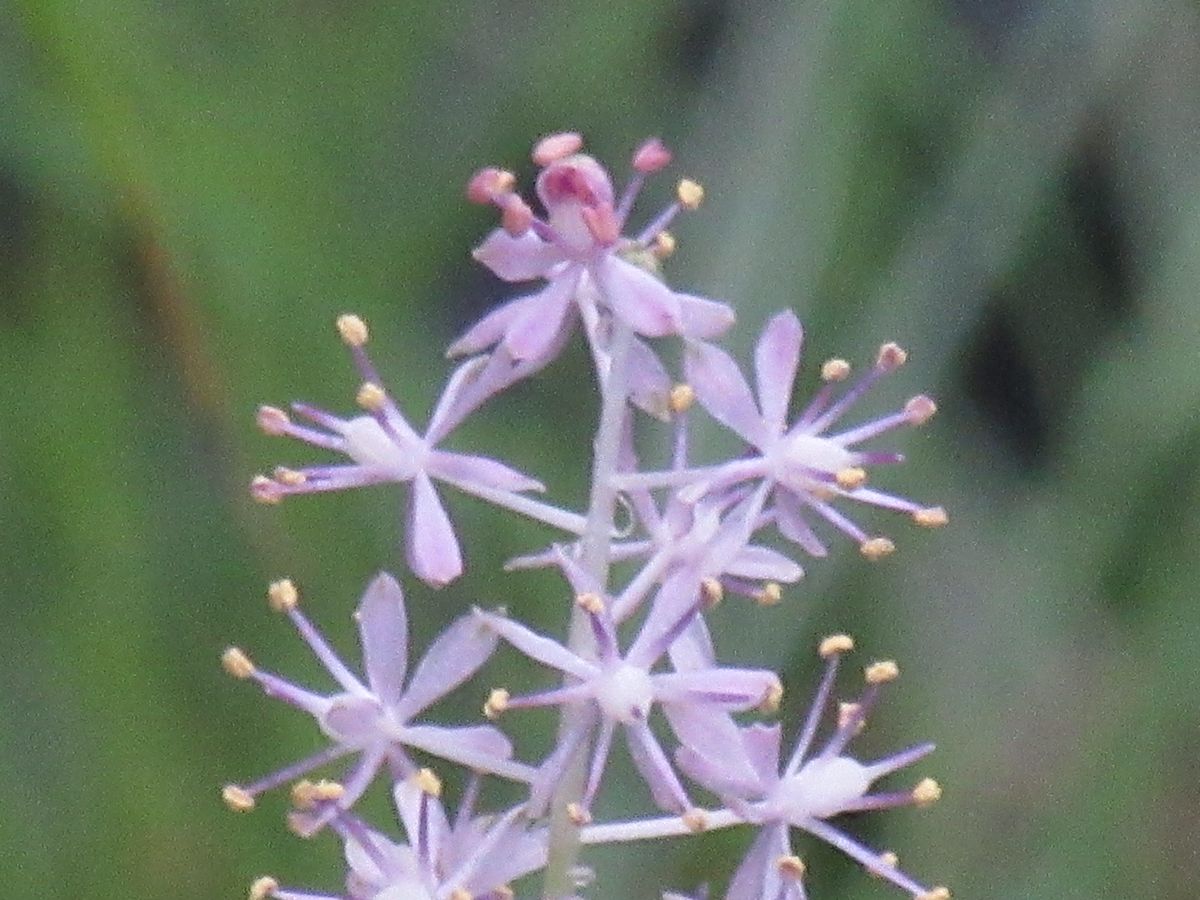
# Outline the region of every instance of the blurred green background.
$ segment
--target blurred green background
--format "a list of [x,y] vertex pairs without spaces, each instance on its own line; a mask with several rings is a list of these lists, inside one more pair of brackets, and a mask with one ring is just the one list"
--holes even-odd
[[[864,756],[930,738],[940,749],[922,768],[947,788],[941,805],[850,823],[856,832],[897,850],[910,872],[968,898],[1191,898],[1200,879],[1195,675],[1200,649],[1199,477],[1189,468],[1200,441],[1200,16],[1194,3],[1127,0],[885,0],[440,4],[320,0],[2,0],[0,7],[0,541],[0,761],[8,785],[0,832],[2,894],[16,898],[236,898],[263,871],[298,886],[340,890],[335,841],[300,842],[281,829],[282,798],[237,817],[219,804],[218,785],[259,775],[318,746],[310,722],[222,675],[216,657],[235,641],[272,669],[324,685],[297,638],[262,602],[266,580],[288,573],[302,585],[310,612],[353,657],[350,608],[375,569],[400,567],[397,491],[386,488],[257,508],[244,489],[254,472],[319,457],[255,432],[254,407],[300,399],[347,411],[356,381],[331,326],[335,314],[355,309],[374,325],[376,358],[408,410],[421,422],[447,370],[440,351],[467,321],[510,292],[468,258],[494,217],[462,200],[462,185],[475,166],[499,162],[529,178],[528,145],[544,132],[574,127],[617,169],[644,135],[660,134],[709,193],[704,209],[677,225],[680,249],[667,271],[675,286],[735,302],[742,324],[731,343],[744,351],[771,310],[793,305],[807,323],[810,361],[837,354],[862,363],[889,337],[911,349],[911,364],[868,404],[881,411],[922,388],[937,396],[944,414],[903,444],[912,461],[880,484],[951,510],[951,527],[928,534],[884,513],[865,516],[901,549],[873,568],[843,543],[772,611],[726,604],[715,625],[724,653],[784,669],[793,713],[810,693],[813,640],[828,629],[852,629],[866,656],[896,656],[905,672],[859,747]],[[546,480],[557,498],[580,505],[593,400],[579,348],[540,379],[503,398],[455,439],[457,448],[487,449]],[[406,581],[419,643],[470,603],[500,604],[547,629],[561,621],[561,592],[551,576],[498,575],[498,562],[549,537],[453,496],[472,570],[440,595]],[[597,855],[599,897],[657,897],[647,853],[668,887],[720,884],[747,837],[733,833]],[[897,892],[804,840],[813,898],[886,898]],[[465,720],[483,696],[475,685],[445,715]],[[507,653],[486,677],[521,682]],[[642,209],[670,196],[663,178]]]

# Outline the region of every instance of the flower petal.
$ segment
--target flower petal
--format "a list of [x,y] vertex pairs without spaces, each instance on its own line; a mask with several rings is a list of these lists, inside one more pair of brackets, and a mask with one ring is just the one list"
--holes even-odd
[[505,330],[503,343],[515,361],[540,360],[560,344],[564,332],[569,331],[573,320],[570,314],[573,308],[571,301],[578,283],[578,275],[565,274],[552,280],[536,297],[538,302],[526,306],[514,317]]
[[441,858],[442,847],[450,832],[450,826],[442,802],[434,796],[427,795],[413,778],[405,778],[397,782],[393,789],[394,804],[410,845],[426,858],[436,860]]
[[385,705],[392,705],[401,698],[407,666],[407,623],[403,592],[398,582],[388,573],[380,572],[362,595],[355,617],[359,628],[365,670],[370,687]]
[[755,348],[754,359],[757,391],[765,425],[774,435],[783,433],[793,386],[799,364],[803,335],[801,323],[791,310],[785,310],[772,317],[764,328]]
[[593,268],[594,275],[605,303],[617,317],[628,323],[636,332],[649,337],[657,337],[680,333],[682,329],[682,317],[679,300],[671,289],[648,272],[609,254],[602,258]]
[[447,355],[452,357],[476,353],[486,349],[499,342],[513,321],[532,305],[536,305],[542,292],[538,292],[510,300],[487,314],[456,339],[447,350]]
[[413,481],[406,546],[409,565],[417,576],[433,587],[442,587],[463,573],[463,565],[460,548],[450,520],[427,474],[423,471],[417,473]]
[[725,303],[689,294],[676,292],[676,296],[680,304],[683,336],[699,339],[711,340],[724,334],[734,323],[736,318],[733,308]]
[[800,579],[803,575],[803,569],[793,561],[778,551],[764,546],[750,545],[742,548],[725,570],[728,574],[753,580],[761,580],[791,583]]
[[472,252],[473,258],[485,266],[501,279],[511,282],[518,282],[547,277],[551,268],[563,260],[562,252],[552,244],[544,241],[530,230],[516,238],[501,229],[496,229]]
[[[436,445],[459,423],[482,402],[479,391],[473,391],[469,389],[477,385],[480,377],[487,365],[488,359],[484,356],[478,356],[466,361],[455,369],[448,380],[430,418],[426,432],[425,443],[430,446]],[[468,408],[460,408],[460,403],[465,400]]]
[[664,421],[668,421],[670,417],[668,405],[672,381],[665,367],[657,355],[645,342],[635,339],[631,345],[628,360],[628,379],[630,400],[647,414]]
[[695,392],[697,399],[713,417],[752,444],[760,447],[768,434],[756,406],[748,384],[734,360],[721,349],[702,341],[690,341],[685,352],[685,369],[687,381]]
[[627,724],[624,729],[628,747],[635,765],[651,792],[653,800],[661,809],[683,813],[691,804],[675,771],[657,739],[645,721],[634,721]]
[[528,490],[544,491],[544,486],[539,482],[502,463],[486,457],[440,451],[436,451],[430,455],[426,470],[433,477],[456,483],[478,484],[504,491],[519,492]]
[[592,666],[554,640],[538,634],[506,617],[478,610],[474,613],[480,624],[506,640],[522,653],[539,662],[584,681],[591,679],[597,673]]
[[801,505],[792,493],[783,489],[778,489],[774,492],[775,502],[776,524],[783,536],[798,545],[809,554],[817,558],[824,558],[827,554],[827,548],[804,519]]
[[801,900],[804,896],[802,886],[798,893],[781,892],[781,879],[777,863],[780,858],[791,854],[791,849],[787,836],[787,825],[772,823],[763,827],[735,872],[726,894],[725,900],[763,900],[767,898],[787,900]]
[[416,668],[403,699],[397,708],[401,719],[409,719],[472,676],[490,656],[497,643],[496,636],[473,615],[468,614],[456,620],[431,644]]

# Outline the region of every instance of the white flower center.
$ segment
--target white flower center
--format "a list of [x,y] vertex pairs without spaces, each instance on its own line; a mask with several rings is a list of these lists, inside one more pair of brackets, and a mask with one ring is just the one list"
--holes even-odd
[[383,890],[373,895],[371,900],[434,900],[433,897],[419,881],[413,880],[406,880],[399,882],[394,882]]
[[595,689],[595,698],[606,717],[627,724],[646,717],[653,701],[652,682],[648,673],[639,668],[623,663],[600,678]]
[[865,795],[872,781],[868,768],[848,757],[837,756],[829,758],[817,758],[808,762],[793,776],[782,781],[775,790],[773,799],[788,822],[797,823],[808,818],[827,818],[842,812],[849,804]]
[[780,441],[773,450],[773,456],[788,475],[788,481],[790,485],[803,490],[813,490],[828,485],[823,481],[806,476],[806,472],[818,472],[833,475],[855,464],[858,455],[831,439],[810,434],[797,434]]
[[358,464],[382,470],[397,481],[406,481],[412,479],[421,467],[422,461],[418,446],[403,448],[384,430],[376,419],[370,416],[359,416],[344,424],[342,433],[347,442],[346,453]]

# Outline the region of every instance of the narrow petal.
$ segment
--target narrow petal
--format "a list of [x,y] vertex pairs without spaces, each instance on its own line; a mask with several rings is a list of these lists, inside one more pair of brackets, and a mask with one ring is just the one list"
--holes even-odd
[[427,472],[434,477],[446,479],[456,482],[474,483],[504,491],[519,492],[528,490],[543,491],[544,487],[541,483],[498,461],[485,457],[434,450],[430,455],[426,468]]
[[496,636],[472,615],[468,614],[457,619],[431,644],[416,668],[401,703],[396,706],[401,719],[409,719],[471,677],[488,659],[496,647]]
[[394,804],[410,846],[429,858],[436,859],[440,856],[440,851],[450,832],[450,826],[442,801],[429,795],[410,777],[397,782],[393,789]]
[[768,429],[773,433],[779,434],[783,432],[794,381],[799,364],[803,335],[801,323],[792,311],[786,310],[772,317],[765,327],[756,345],[754,358],[757,390],[764,420]]
[[651,338],[680,333],[682,329],[681,312],[678,298],[666,285],[648,272],[610,254],[604,257],[594,268],[595,277],[605,302],[616,316],[624,320],[638,333]]
[[649,788],[655,803],[662,809],[674,812],[683,812],[692,806],[691,802],[667,756],[646,722],[638,721],[626,725],[625,732],[628,747],[636,767]]
[[722,711],[687,703],[663,703],[662,708],[672,730],[682,745],[676,752],[676,758],[684,772],[696,782],[721,795],[753,799],[760,797],[771,782],[763,779],[749,756],[740,736],[741,731],[730,715]]
[[687,381],[695,392],[697,399],[713,417],[751,443],[760,446],[766,440],[768,433],[759,414],[749,387],[739,368],[732,358],[722,350],[710,344],[698,341],[690,341],[685,356],[685,368]]
[[687,337],[706,340],[717,338],[726,332],[734,323],[736,318],[733,308],[727,304],[688,294],[675,292],[680,305],[683,326],[682,334]]
[[[471,401],[482,392],[469,390],[477,382],[487,365],[488,359],[484,356],[478,356],[466,361],[457,367],[448,380],[428,423],[425,440],[429,446],[436,445],[479,404]],[[459,405],[465,401],[472,408],[464,409]]]
[[559,346],[563,333],[569,330],[571,322],[570,312],[573,308],[571,301],[577,286],[578,278],[566,275],[553,279],[536,297],[536,303],[529,304],[512,319],[505,331],[503,342],[515,361],[539,360],[548,355],[553,347]]
[[777,527],[784,537],[800,546],[804,551],[817,558],[824,558],[827,554],[827,548],[804,519],[801,505],[788,490],[775,490],[775,510]]
[[407,556],[410,567],[417,576],[433,587],[441,587],[463,574],[463,565],[460,548],[452,525],[431,481],[425,472],[418,472],[414,479],[410,504],[410,520],[407,531]]
[[452,357],[477,353],[498,343],[512,323],[530,307],[536,305],[541,292],[539,292],[510,300],[487,314],[456,339],[447,350],[447,355]]
[[534,768],[511,759],[512,745],[504,734],[492,726],[442,726],[422,725],[405,728],[406,744],[478,772],[483,772],[526,783],[535,778],[536,772]]
[[751,545],[742,548],[726,568],[726,572],[732,575],[754,580],[763,580],[790,583],[797,581],[803,576],[803,569],[790,559],[777,551],[763,546]]
[[696,703],[735,712],[745,711],[759,705],[768,695],[779,688],[779,677],[769,670],[727,667],[686,672],[658,673],[652,676],[656,699],[663,703]]
[[655,352],[643,341],[635,339],[631,346],[628,361],[628,381],[631,401],[646,413],[663,421],[667,421],[670,416],[668,404],[672,381],[665,367]]
[[501,279],[511,282],[518,282],[547,277],[552,267],[563,261],[562,253],[554,245],[544,241],[530,230],[516,238],[501,229],[496,229],[472,252],[473,258],[485,266]]
[[380,572],[371,583],[363,594],[355,616],[359,629],[366,675],[371,689],[385,705],[394,705],[401,698],[407,666],[407,623],[403,592],[399,584],[390,574]]
[[724,900],[776,900],[780,894],[781,881],[776,863],[783,856],[790,855],[791,849],[788,841],[786,825],[773,823],[763,827],[735,872]]
[[741,729],[742,744],[747,758],[762,780],[763,785],[772,785],[778,782],[781,758],[781,742],[782,730],[780,724],[765,725],[761,723],[756,723]]
[[715,651],[709,629],[702,616],[694,616],[686,628],[672,644],[669,650],[669,658],[674,669],[678,671],[688,671],[709,668],[715,663]]
[[597,674],[592,666],[554,640],[540,635],[506,617],[480,611],[474,613],[490,629],[503,638],[524,654],[537,661],[583,680],[589,680]]

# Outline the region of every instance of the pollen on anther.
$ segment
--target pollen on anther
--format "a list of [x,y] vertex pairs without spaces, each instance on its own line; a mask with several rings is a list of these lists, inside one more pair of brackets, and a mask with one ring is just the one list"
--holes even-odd
[[249,900],[263,900],[273,895],[279,886],[277,881],[273,878],[265,876],[257,879],[251,885],[248,896]]
[[709,822],[708,816],[704,810],[698,808],[694,808],[685,812],[681,817],[683,824],[693,833],[701,833],[707,830]]
[[927,892],[917,895],[913,900],[950,900],[951,896],[949,889],[943,886],[938,886]]
[[677,186],[677,197],[679,202],[685,209],[692,210],[699,208],[704,198],[704,189],[699,183],[689,179],[682,179]]
[[292,580],[284,578],[274,581],[269,585],[267,593],[270,606],[275,612],[285,612],[296,607],[299,600],[298,590]]
[[860,553],[867,559],[871,561],[876,561],[891,554],[895,551],[895,544],[889,539],[885,537],[875,537],[864,541],[860,546]]
[[544,167],[576,153],[583,147],[583,139],[580,134],[573,132],[560,132],[542,138],[535,144],[531,153],[531,158],[535,165]]
[[767,690],[757,708],[763,713],[770,714],[778,711],[784,694],[783,684],[776,680]]
[[946,510],[941,507],[932,507],[918,510],[913,513],[912,517],[915,523],[920,526],[930,528],[936,528],[945,526],[948,522],[948,516]]
[[434,797],[440,797],[442,790],[442,781],[430,768],[421,768],[412,777],[413,784],[425,794]]
[[821,640],[818,649],[819,656],[824,659],[827,659],[835,654],[846,653],[854,650],[854,641],[849,635],[843,634],[836,634],[828,636]]
[[806,874],[806,867],[802,860],[797,856],[793,855],[786,855],[779,858],[776,862],[776,867],[782,876],[798,881]]
[[273,471],[273,478],[279,484],[292,487],[300,486],[306,483],[307,477],[303,472],[278,465]]
[[858,735],[866,728],[866,719],[860,718],[861,708],[861,704],[853,702],[842,702],[838,704],[837,721],[838,728],[844,728],[857,719],[857,723],[854,727],[854,734]]
[[898,666],[893,660],[877,661],[864,669],[865,678],[868,684],[876,685],[894,681],[899,677],[900,671]]
[[369,341],[369,330],[363,319],[356,315],[350,314],[343,314],[337,318],[336,323],[337,330],[343,342],[349,347],[361,347]]
[[507,708],[511,695],[509,691],[499,688],[491,691],[484,705],[483,710],[485,717],[490,720],[494,720],[500,716]]
[[867,479],[867,474],[866,470],[860,467],[847,467],[837,472],[835,478],[839,487],[845,490],[856,490],[866,483]]
[[449,896],[449,900],[473,900],[473,895],[466,889],[461,887],[457,887],[450,892]]
[[236,812],[248,812],[254,809],[256,804],[254,797],[244,789],[239,786],[230,784],[225,786],[222,790],[222,800],[229,809]]
[[672,157],[671,152],[659,138],[650,138],[637,148],[633,156],[632,165],[635,171],[644,174],[651,174],[661,170],[671,163]]
[[222,667],[230,675],[241,680],[250,678],[255,673],[255,667],[247,655],[237,647],[230,647],[225,650],[221,658]]
[[846,360],[838,358],[831,358],[823,363],[821,369],[821,379],[826,382],[840,382],[848,378],[851,372],[851,366]]
[[884,371],[890,372],[904,365],[907,360],[907,352],[896,343],[890,342],[882,345],[879,350],[876,361],[877,367]]
[[504,885],[493,889],[492,893],[496,900],[514,900],[515,896],[514,890],[509,885]]
[[335,802],[341,799],[345,793],[345,788],[341,783],[330,780],[322,780],[315,782],[304,779],[294,784],[291,790],[291,800],[294,807],[300,810],[310,810],[317,804],[323,802]]
[[282,436],[290,422],[290,418],[286,412],[275,407],[267,406],[261,406],[257,412],[256,421],[259,428],[263,433],[272,436]]
[[512,192],[516,184],[516,178],[511,172],[493,167],[487,167],[476,172],[468,182],[466,190],[466,195],[469,201],[476,204],[484,205],[492,202],[499,196]]
[[576,605],[591,615],[599,615],[603,613],[605,609],[605,605],[600,595],[593,592],[584,592],[576,596]]
[[899,863],[899,858],[897,854],[891,851],[883,851],[872,866],[867,867],[867,872],[871,877],[880,878],[885,877],[880,869],[895,869]]
[[519,237],[527,233],[534,219],[533,211],[523,199],[513,193],[504,200],[501,216],[501,225],[505,232],[514,237]]
[[706,609],[711,609],[718,605],[723,599],[724,595],[724,589],[719,579],[712,577],[706,577],[701,581],[700,588],[700,593],[703,604]]
[[773,606],[777,605],[781,602],[783,593],[781,585],[777,582],[772,581],[764,583],[755,596],[755,602],[761,606]]
[[592,820],[592,816],[580,803],[572,803],[568,804],[567,811],[567,816],[570,822],[576,826],[581,827],[590,824]]
[[373,412],[380,411],[386,402],[386,393],[380,386],[370,382],[366,382],[361,385],[356,395],[356,403],[365,410]]
[[278,505],[282,500],[282,494],[279,489],[280,485],[270,478],[264,475],[258,475],[253,478],[250,484],[251,495],[257,502],[268,505]]
[[941,787],[937,781],[931,778],[924,778],[915,786],[912,792],[912,797],[915,804],[920,807],[927,806],[937,802],[942,797],[942,791]]
[[925,395],[919,395],[910,399],[905,405],[904,410],[909,422],[913,425],[922,425],[929,421],[937,411],[936,403],[929,397]]
[[694,403],[696,395],[694,389],[689,385],[685,383],[679,383],[672,387],[669,394],[669,407],[672,413],[680,414],[690,409]]
[[677,242],[674,236],[668,231],[661,231],[654,237],[653,244],[651,249],[653,254],[657,259],[662,260],[666,259],[673,255],[677,247]]

